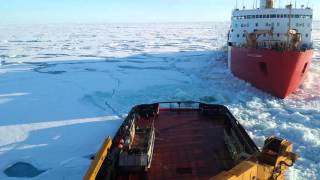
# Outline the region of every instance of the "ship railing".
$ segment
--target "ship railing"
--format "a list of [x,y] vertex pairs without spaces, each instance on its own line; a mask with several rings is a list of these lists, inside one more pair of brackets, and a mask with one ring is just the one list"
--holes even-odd
[[161,109],[189,109],[187,108],[192,109],[197,109],[199,108],[199,104],[201,104],[201,102],[193,101],[168,101],[166,102],[159,102],[159,105]]
[[234,47],[244,48],[248,48],[263,49],[269,49],[281,51],[290,50],[300,51],[304,51],[308,50],[313,49],[313,43],[305,43],[301,44],[298,48],[295,49],[289,48],[288,44],[286,42],[278,40],[269,40],[265,41],[261,41],[257,42],[256,46],[250,47],[245,43],[232,43],[230,44]]

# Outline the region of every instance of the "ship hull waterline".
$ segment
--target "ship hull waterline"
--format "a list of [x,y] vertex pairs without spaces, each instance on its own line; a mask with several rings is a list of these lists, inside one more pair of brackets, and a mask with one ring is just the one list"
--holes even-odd
[[254,86],[275,96],[280,98],[284,98],[296,90],[303,82],[307,76],[310,64],[313,54],[313,50],[299,51],[279,51],[268,49],[262,49],[234,47],[229,47],[229,67],[234,75],[250,83]]

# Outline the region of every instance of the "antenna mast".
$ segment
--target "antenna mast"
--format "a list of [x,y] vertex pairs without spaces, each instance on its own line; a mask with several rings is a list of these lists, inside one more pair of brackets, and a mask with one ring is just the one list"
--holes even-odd
[[279,2],[279,8],[281,8],[281,0],[277,1]]

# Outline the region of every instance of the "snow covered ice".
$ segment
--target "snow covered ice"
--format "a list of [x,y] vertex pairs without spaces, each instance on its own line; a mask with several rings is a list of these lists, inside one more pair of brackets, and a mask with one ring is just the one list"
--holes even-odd
[[227,68],[225,51],[221,50],[226,43],[226,36],[229,23],[189,23],[167,24],[106,24],[40,25],[34,26],[24,25],[0,26],[0,101],[0,179],[17,179],[4,174],[5,170],[20,162],[27,163],[43,172],[32,179],[81,179],[90,164],[90,156],[98,150],[105,137],[114,134],[121,123],[121,119],[135,104],[177,100],[193,100],[227,105],[257,144],[261,147],[265,138],[274,135],[286,138],[293,142],[295,150],[301,157],[287,175],[289,179],[320,179],[320,173],[320,43],[320,22],[315,22],[313,30],[315,53],[309,75],[299,90],[284,100],[276,98],[253,87],[249,84],[233,76]]

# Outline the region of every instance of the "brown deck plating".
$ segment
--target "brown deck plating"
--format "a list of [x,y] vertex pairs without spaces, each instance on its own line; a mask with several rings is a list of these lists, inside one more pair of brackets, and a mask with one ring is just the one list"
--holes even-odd
[[[208,179],[218,173],[231,167],[232,163],[231,157],[227,154],[228,150],[223,140],[224,120],[223,116],[214,118],[214,120],[199,114],[197,110],[189,110],[182,113],[178,111],[160,110],[159,116],[155,118],[156,138],[151,169],[146,173],[142,175],[128,175],[128,174],[120,176],[119,179],[130,179],[134,178],[139,179],[143,177],[147,179],[162,179]],[[154,117],[138,121],[138,125],[142,126],[150,121]]]

